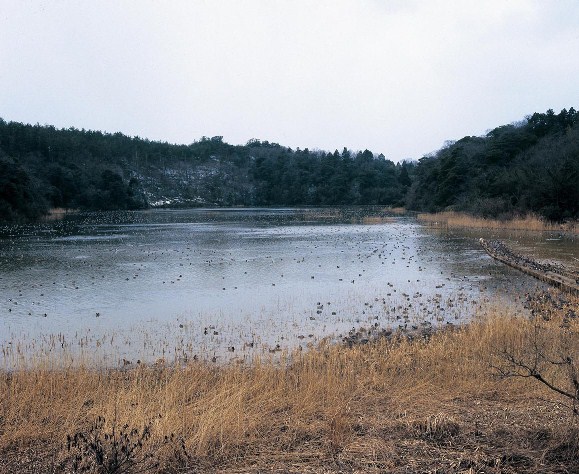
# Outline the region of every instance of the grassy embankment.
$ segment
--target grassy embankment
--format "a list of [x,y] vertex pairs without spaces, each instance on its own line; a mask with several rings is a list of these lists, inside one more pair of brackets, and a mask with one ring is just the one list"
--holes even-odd
[[506,220],[502,220],[479,218],[464,213],[451,212],[430,213],[421,213],[417,215],[418,220],[430,225],[437,226],[455,228],[477,228],[518,230],[527,231],[543,231],[560,232],[574,234],[579,233],[579,227],[578,222],[574,221],[563,224],[553,223],[545,220],[533,215],[528,215],[524,217],[517,217]]
[[[577,298],[562,304],[559,295],[535,301],[535,320],[504,314],[504,310],[490,308],[487,315],[462,328],[437,332],[429,339],[380,340],[350,348],[339,345],[324,345],[312,351],[290,355],[281,363],[258,361],[252,366],[220,365],[196,362],[183,367],[140,367],[128,370],[101,370],[82,368],[53,370],[41,367],[0,374],[0,472],[67,472],[74,456],[87,466],[95,462],[100,445],[106,458],[116,451],[123,457],[121,446],[136,446],[125,466],[135,471],[158,464],[151,472],[264,472],[408,472],[579,472],[579,431],[567,399],[532,378],[497,378],[498,369],[513,370],[504,354],[529,363],[539,360],[539,370],[549,381],[566,390],[573,390],[569,369],[579,370],[579,319],[570,312],[579,310]],[[573,366],[546,363],[546,358],[560,361],[560,355],[575,357]],[[114,448],[110,436],[136,429]],[[67,435],[73,436],[71,449],[67,450]],[[145,425],[150,428],[150,436],[141,432]]]

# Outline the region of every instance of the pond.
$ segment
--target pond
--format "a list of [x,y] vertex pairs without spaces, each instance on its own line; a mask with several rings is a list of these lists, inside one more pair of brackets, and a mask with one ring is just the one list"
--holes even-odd
[[[409,329],[419,324],[459,324],[471,318],[483,303],[498,298],[515,311],[521,311],[525,293],[542,284],[488,258],[477,242],[482,233],[438,231],[422,226],[413,218],[393,215],[376,208],[313,208],[305,209],[198,209],[79,214],[57,221],[25,226],[0,227],[0,344],[3,366],[10,367],[65,356],[77,362],[107,364],[181,360],[198,357],[221,361],[235,359],[250,360],[255,354],[305,348],[325,337],[334,339],[354,328],[373,326]],[[560,241],[540,236],[541,248],[560,249]]]

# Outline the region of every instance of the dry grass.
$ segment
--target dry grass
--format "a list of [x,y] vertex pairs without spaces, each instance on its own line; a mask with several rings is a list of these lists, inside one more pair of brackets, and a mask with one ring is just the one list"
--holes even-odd
[[59,220],[63,218],[68,215],[78,213],[79,209],[63,208],[57,207],[59,208],[53,208],[49,209],[47,214],[41,219],[47,221]]
[[[383,340],[351,348],[338,345],[323,345],[311,352],[290,354],[282,363],[258,360],[251,366],[218,366],[196,362],[183,367],[140,367],[129,370],[97,370],[82,368],[55,371],[41,368],[0,374],[0,472],[67,472],[73,452],[66,450],[67,434],[87,433],[98,416],[106,420],[98,435],[111,434],[113,426],[141,429],[149,424],[152,437],[143,443],[142,451],[152,456],[142,464],[158,462],[155,472],[433,472],[571,472],[579,467],[577,444],[570,408],[564,405],[565,400],[532,379],[516,377],[500,380],[492,367],[502,367],[504,350],[525,358],[537,332],[536,325],[524,317],[504,315],[498,309],[490,316],[459,329],[438,332],[429,340]],[[579,322],[553,310],[544,318],[539,318],[553,355],[560,351],[579,350]],[[546,368],[548,379],[564,387],[570,382],[566,374],[555,366]]]
[[395,222],[395,219],[391,217],[381,216],[373,216],[369,217],[363,217],[362,222],[363,224],[368,225],[382,224]]
[[402,207],[388,207],[384,210],[392,214],[399,215],[405,215],[408,213],[407,212],[406,208]]
[[507,220],[499,220],[480,218],[474,217],[464,213],[452,212],[442,212],[432,214],[424,213],[418,214],[417,219],[423,222],[435,226],[458,228],[475,228],[498,229],[520,230],[533,231],[545,231],[562,232],[574,234],[579,233],[579,227],[576,221],[561,224],[551,223],[540,218],[534,215],[528,215],[524,217],[518,217]]

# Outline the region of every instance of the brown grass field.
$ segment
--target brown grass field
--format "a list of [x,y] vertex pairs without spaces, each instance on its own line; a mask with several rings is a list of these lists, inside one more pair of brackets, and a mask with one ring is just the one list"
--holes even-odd
[[311,351],[284,355],[281,360],[262,360],[246,366],[195,362],[182,366],[142,366],[123,371],[79,367],[54,370],[43,367],[0,373],[0,473],[112,472],[341,473],[367,472],[418,473],[579,473],[579,417],[573,415],[572,398],[560,395],[533,377],[507,376],[528,374],[521,365],[528,364],[559,389],[573,394],[573,370],[579,371],[579,300],[557,293],[547,293],[530,301],[534,318],[506,314],[501,308],[488,308],[485,315],[463,327],[438,331],[428,338],[420,336],[383,339],[349,348],[339,344],[323,344]]
[[421,213],[417,215],[417,219],[423,223],[435,226],[455,228],[475,228],[498,229],[533,231],[543,231],[560,232],[574,234],[579,233],[579,224],[575,221],[562,224],[552,223],[533,215],[529,215],[522,217],[518,217],[507,220],[499,220],[479,218],[464,213],[450,212],[430,213]]

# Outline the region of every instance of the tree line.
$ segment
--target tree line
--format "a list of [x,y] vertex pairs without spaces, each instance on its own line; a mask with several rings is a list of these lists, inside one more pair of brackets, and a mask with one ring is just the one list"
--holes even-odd
[[188,145],[180,145],[109,133],[0,121],[0,221],[35,220],[54,207],[92,210],[141,209],[152,205],[187,206],[354,205],[393,205],[420,211],[458,210],[489,217],[506,217],[518,213],[535,212],[554,221],[579,217],[579,129],[577,112],[572,108],[559,112],[535,113],[519,123],[497,127],[481,137],[467,137],[447,144],[440,150],[417,161],[395,163],[368,150],[355,152],[345,148],[340,152],[288,148],[275,143],[254,139],[243,145],[229,145],[220,136],[203,138]]
[[221,137],[205,137],[189,145],[178,145],[126,136],[120,133],[108,133],[8,122],[0,119],[0,220],[36,219],[51,208],[58,207],[94,210],[139,209],[161,204],[191,206],[256,206],[281,205],[402,204],[410,182],[405,164],[396,164],[367,150],[355,153],[349,150],[330,152],[293,149],[253,138],[245,145],[236,146],[225,143]]
[[416,167],[413,182],[406,199],[408,208],[423,211],[457,210],[467,212],[478,216],[498,218],[533,212],[553,221],[579,218],[579,114],[572,108],[556,114],[551,109],[544,113],[535,113],[519,123],[501,126],[490,131],[483,137],[468,136],[447,145],[432,155],[420,159]]

